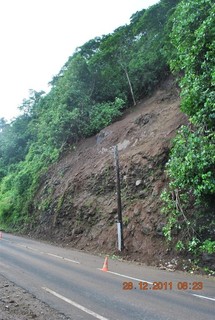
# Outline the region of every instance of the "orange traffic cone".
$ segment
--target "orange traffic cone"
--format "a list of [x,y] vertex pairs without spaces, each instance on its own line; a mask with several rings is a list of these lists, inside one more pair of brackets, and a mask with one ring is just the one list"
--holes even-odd
[[106,256],[105,259],[103,266],[104,267],[100,270],[107,272],[108,270],[108,256]]

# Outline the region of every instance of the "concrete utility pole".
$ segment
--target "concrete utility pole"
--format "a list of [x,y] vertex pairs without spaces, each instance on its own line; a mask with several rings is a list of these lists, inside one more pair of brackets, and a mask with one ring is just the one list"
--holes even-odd
[[114,153],[116,172],[116,180],[117,198],[117,203],[118,221],[117,225],[118,235],[118,247],[119,251],[122,251],[124,248],[123,232],[122,213],[121,194],[120,177],[119,162],[118,149],[117,144],[114,148]]

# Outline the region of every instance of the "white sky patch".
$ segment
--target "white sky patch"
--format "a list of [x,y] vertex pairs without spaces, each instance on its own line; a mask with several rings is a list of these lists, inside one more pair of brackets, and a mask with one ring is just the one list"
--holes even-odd
[[77,47],[82,45],[89,40],[99,36],[113,32],[117,28],[129,22],[131,15],[160,1],[157,0],[66,0],[0,0],[0,83],[1,87],[0,94],[0,118],[4,117],[8,120],[17,116],[19,112],[18,108],[21,104],[23,99],[29,97],[29,88],[38,91],[42,90],[46,91],[48,82],[58,73],[67,60],[74,52]]

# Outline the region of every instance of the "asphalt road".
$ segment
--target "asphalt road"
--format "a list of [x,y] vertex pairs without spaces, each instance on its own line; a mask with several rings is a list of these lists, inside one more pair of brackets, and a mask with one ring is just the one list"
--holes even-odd
[[44,243],[3,233],[3,237],[0,241],[0,273],[10,280],[32,293],[38,298],[68,316],[75,320],[91,320],[95,319],[106,320],[179,320],[185,319],[194,320],[215,320],[215,280],[204,277],[186,274],[179,272],[169,272],[153,268],[140,266],[130,263],[108,259],[108,272],[102,271],[104,256],[100,257],[73,250],[61,248]]

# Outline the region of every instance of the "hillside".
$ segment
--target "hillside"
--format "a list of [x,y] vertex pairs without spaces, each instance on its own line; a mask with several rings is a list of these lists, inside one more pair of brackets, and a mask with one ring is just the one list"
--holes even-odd
[[122,196],[125,248],[124,254],[138,261],[142,261],[153,264],[159,261],[165,254],[165,241],[161,231],[166,218],[161,213],[160,194],[166,182],[164,167],[167,160],[171,140],[174,136],[177,129],[186,122],[186,117],[180,112],[179,107],[180,102],[177,89],[172,79],[167,79],[156,91],[151,97],[139,103],[136,107],[129,109],[123,117],[103,130],[98,134],[77,144],[76,149],[66,153],[58,163],[54,164],[43,178],[44,182],[41,186],[34,200],[34,220],[29,231],[31,236],[94,252],[115,253],[117,246],[116,228],[117,208],[115,189],[115,173],[112,148],[117,144],[119,149],[122,187]]
[[35,237],[46,239],[81,249],[102,252],[116,252],[116,196],[113,148],[117,143],[119,150],[121,173],[125,248],[123,255],[152,264],[164,258],[166,252],[168,259],[180,255],[193,261],[195,270],[203,267],[203,271],[213,273],[215,269],[215,137],[215,48],[214,43],[215,5],[212,0],[161,0],[156,4],[133,14],[128,25],[121,26],[112,33],[91,39],[76,50],[68,59],[57,75],[50,80],[50,92],[30,90],[29,96],[20,107],[22,114],[10,123],[0,117],[0,229],[27,233]]

